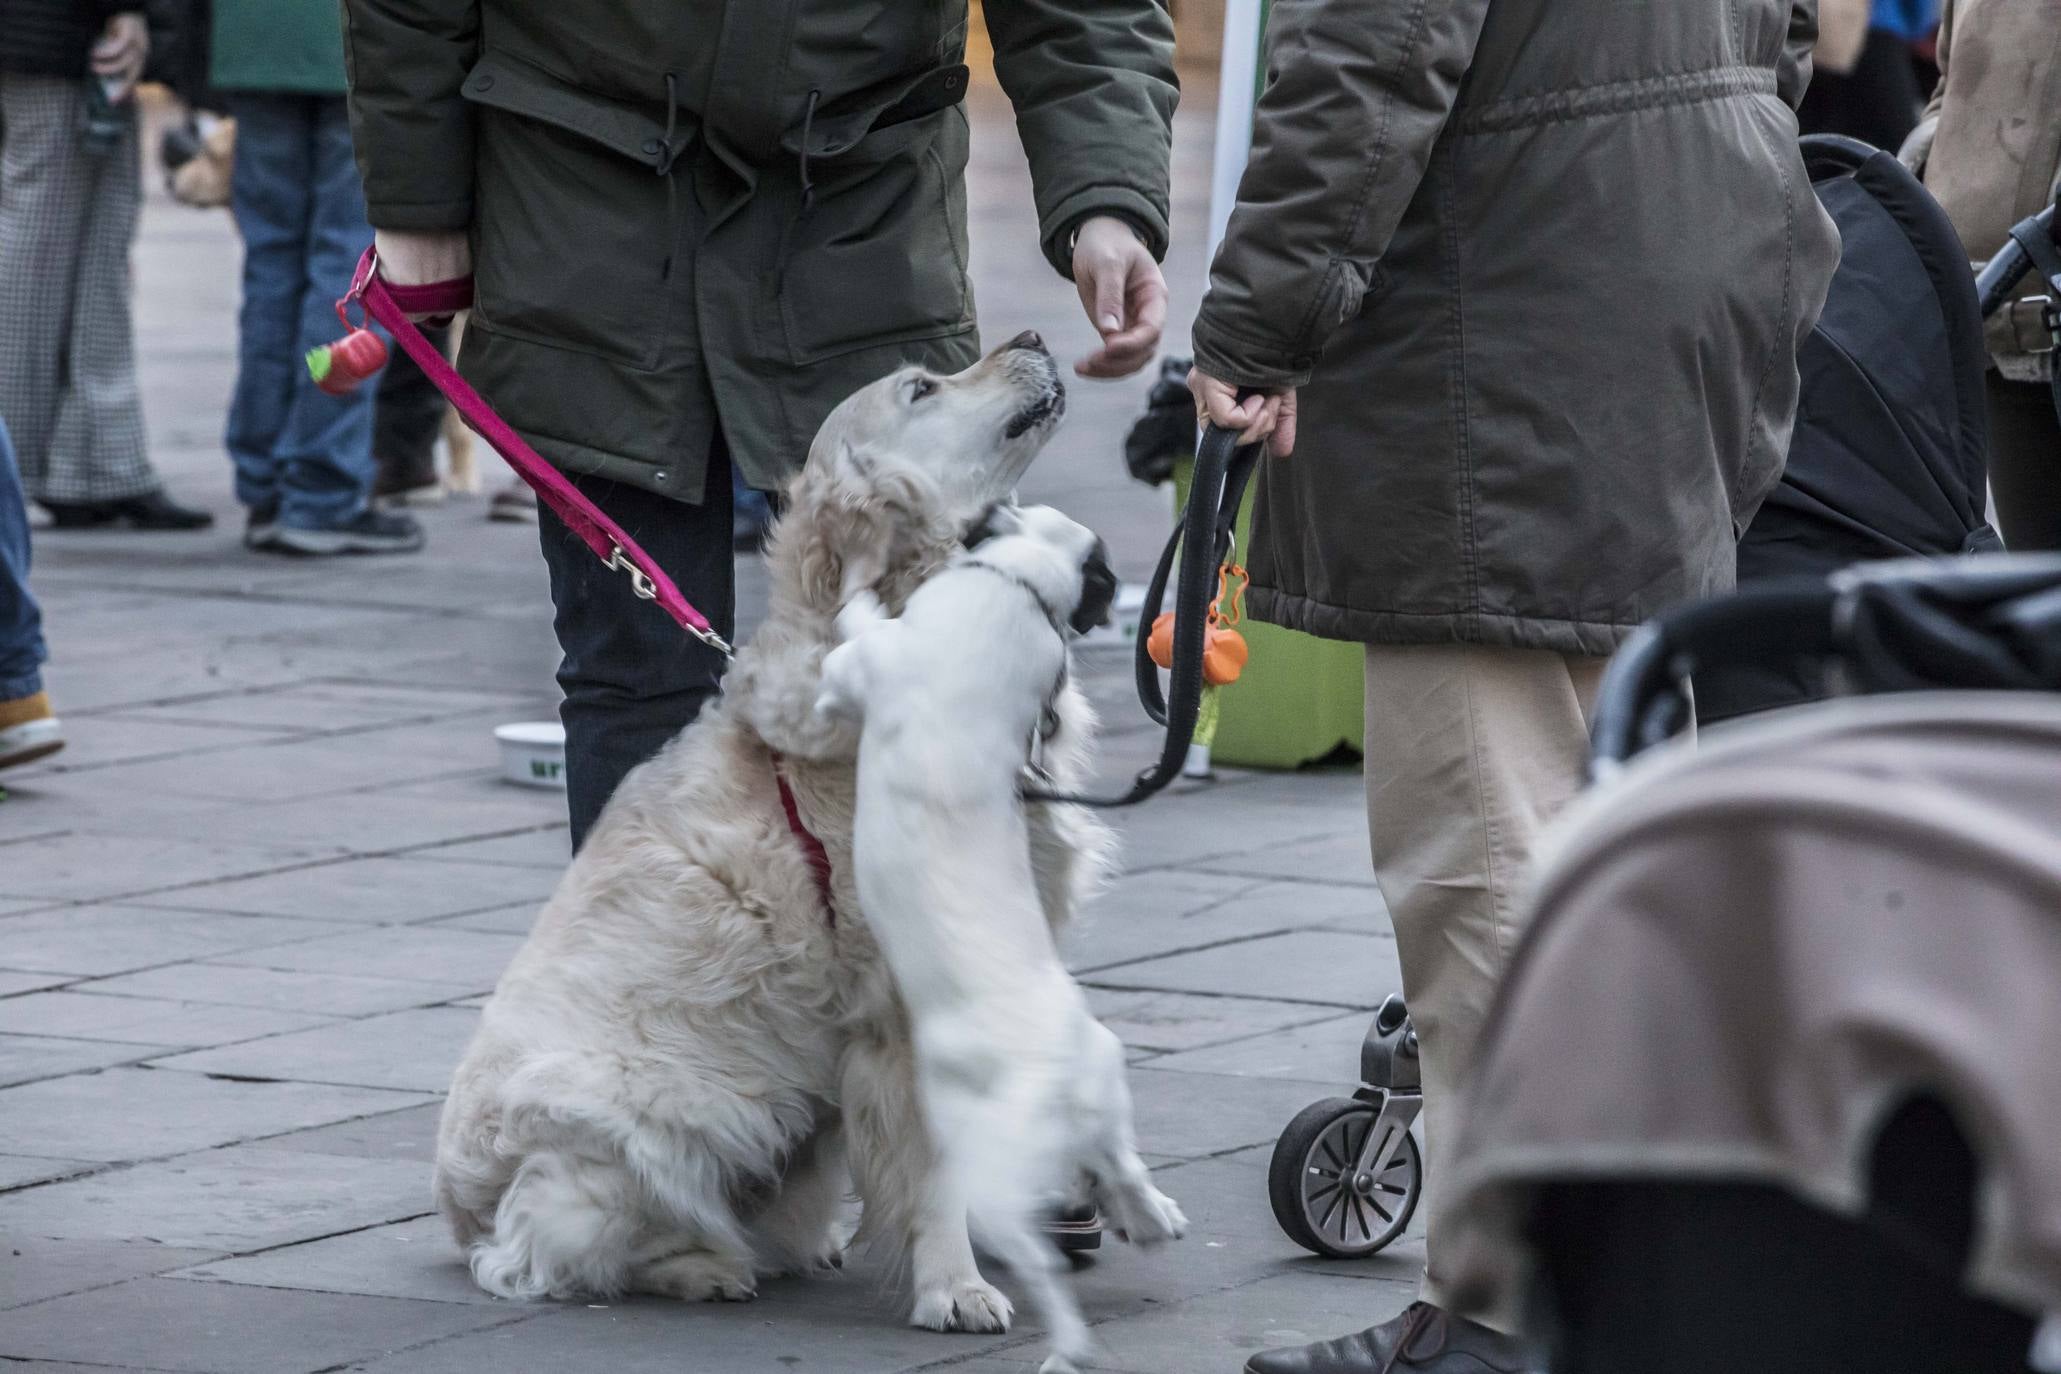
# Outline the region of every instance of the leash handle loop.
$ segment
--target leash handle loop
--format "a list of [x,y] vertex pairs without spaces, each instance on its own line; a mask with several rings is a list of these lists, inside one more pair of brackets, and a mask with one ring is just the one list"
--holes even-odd
[[653,601],[694,638],[729,658],[733,648],[627,532],[530,446],[472,388],[408,318],[411,313],[453,313],[472,304],[472,282],[468,279],[396,289],[378,276],[376,252],[369,248],[360,260],[348,295],[338,305],[340,315],[356,300],[370,318],[382,325],[461,415],[609,569],[628,574],[636,597]]
[[[1163,789],[1179,774],[1201,714],[1204,683],[1203,662],[1214,595],[1220,590],[1223,561],[1229,555],[1236,518],[1262,450],[1259,445],[1240,445],[1238,432],[1205,425],[1198,444],[1187,505],[1181,523],[1169,538],[1147,588],[1135,649],[1134,669],[1139,699],[1150,717],[1166,729],[1160,760],[1137,776],[1129,790],[1113,799],[1056,793],[1032,786],[1022,791],[1025,801],[1076,804],[1106,810],[1140,803]],[[1158,667],[1150,657],[1147,630],[1159,618],[1170,580],[1176,585],[1171,663],[1166,691],[1161,690]]]

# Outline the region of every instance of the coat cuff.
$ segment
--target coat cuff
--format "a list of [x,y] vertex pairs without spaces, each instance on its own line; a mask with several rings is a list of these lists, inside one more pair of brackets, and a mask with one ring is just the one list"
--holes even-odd
[[1274,391],[1300,388],[1308,384],[1316,362],[1315,355],[1298,355],[1229,333],[1209,319],[1206,311],[1191,327],[1195,366],[1202,372],[1237,387]]
[[469,230],[473,221],[474,209],[471,197],[424,203],[380,201],[367,201],[367,222],[377,230],[397,232],[453,232]]
[[1086,219],[1105,214],[1124,219],[1140,231],[1154,260],[1162,262],[1168,247],[1169,230],[1165,213],[1145,194],[1124,186],[1095,186],[1081,190],[1060,201],[1043,216],[1041,230],[1043,253],[1060,276],[1073,280],[1071,239],[1076,227]]

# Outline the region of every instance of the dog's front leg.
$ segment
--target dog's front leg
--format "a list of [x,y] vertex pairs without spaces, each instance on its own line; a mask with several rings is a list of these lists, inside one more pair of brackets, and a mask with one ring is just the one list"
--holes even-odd
[[848,1050],[843,1076],[843,1104],[854,1171],[864,1205],[861,1232],[909,1254],[914,1292],[911,1324],[935,1330],[995,1333],[1008,1330],[1013,1311],[1008,1298],[981,1277],[969,1237],[967,1200],[956,1194],[938,1165],[916,1091],[912,1050],[904,1027],[881,1037],[866,1036]]

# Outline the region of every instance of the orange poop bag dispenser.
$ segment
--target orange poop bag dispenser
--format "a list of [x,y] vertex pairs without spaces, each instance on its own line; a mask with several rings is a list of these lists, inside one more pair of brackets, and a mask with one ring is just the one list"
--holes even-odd
[[[1245,568],[1227,563],[1220,571],[1219,595],[1211,602],[1205,636],[1203,671],[1205,684],[1213,688],[1229,685],[1238,679],[1249,658],[1249,646],[1235,627],[1242,619],[1242,594],[1248,578]],[[1155,619],[1146,645],[1151,659],[1161,668],[1171,669],[1174,614],[1166,611]]]

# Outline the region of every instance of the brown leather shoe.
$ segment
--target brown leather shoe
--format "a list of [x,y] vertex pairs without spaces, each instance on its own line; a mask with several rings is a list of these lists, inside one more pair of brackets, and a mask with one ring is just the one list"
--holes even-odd
[[1245,1374],[1418,1374],[1544,1374],[1545,1362],[1516,1339],[1447,1313],[1429,1303],[1417,1302],[1388,1322],[1330,1341],[1263,1352],[1248,1359]]

